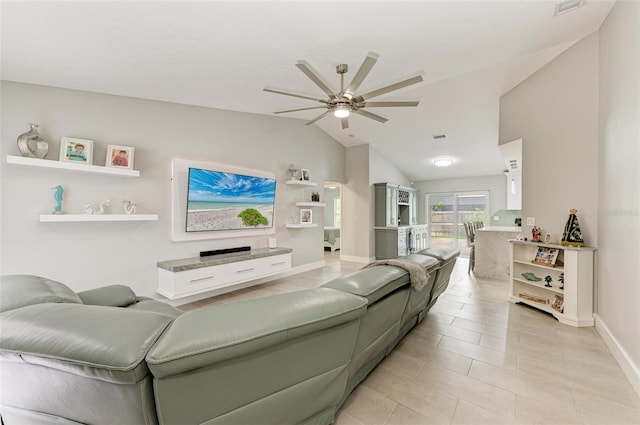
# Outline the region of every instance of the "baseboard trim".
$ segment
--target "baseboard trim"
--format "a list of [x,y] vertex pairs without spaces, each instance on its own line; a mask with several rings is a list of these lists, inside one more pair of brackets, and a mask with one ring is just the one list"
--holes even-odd
[[375,261],[375,257],[365,257],[346,255],[340,254],[340,260],[342,261],[351,262],[362,263],[367,264],[372,262]]
[[596,314],[594,314],[596,329],[603,339],[605,343],[620,366],[623,372],[630,382],[636,392],[640,397],[640,368],[633,361],[619,342],[611,332],[602,319]]

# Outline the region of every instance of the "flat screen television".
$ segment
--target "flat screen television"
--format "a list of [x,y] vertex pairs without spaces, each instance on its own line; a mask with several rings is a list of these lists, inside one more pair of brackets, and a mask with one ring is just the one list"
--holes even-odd
[[195,168],[190,167],[188,175],[188,188],[186,222],[186,232],[228,231],[234,230],[272,228],[273,224],[276,184],[275,178],[261,177]]

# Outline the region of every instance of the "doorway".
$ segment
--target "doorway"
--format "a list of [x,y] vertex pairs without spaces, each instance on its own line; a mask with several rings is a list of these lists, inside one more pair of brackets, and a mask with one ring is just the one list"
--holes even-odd
[[489,200],[489,191],[464,192],[437,194],[427,194],[426,200],[427,222],[429,229],[429,236],[428,247],[435,247],[444,246],[460,250],[462,256],[469,256],[470,248],[467,243],[463,223],[474,221],[480,221],[487,222],[487,208]]
[[341,232],[342,210],[341,187],[340,183],[328,181],[324,183],[324,201],[325,205],[324,212],[324,250],[332,254],[339,250],[341,246]]

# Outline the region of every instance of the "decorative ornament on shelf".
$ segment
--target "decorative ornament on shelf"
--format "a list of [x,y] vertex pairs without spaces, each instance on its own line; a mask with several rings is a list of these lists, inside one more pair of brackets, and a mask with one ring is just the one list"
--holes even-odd
[[565,226],[562,238],[561,245],[565,246],[580,247],[584,246],[584,240],[581,232],[576,213],[578,211],[574,208],[572,208],[567,222]]
[[105,214],[105,207],[108,207],[110,204],[110,199],[106,199],[102,201],[99,206],[100,207],[98,211],[93,212],[93,214]]
[[137,208],[136,204],[131,202],[131,201],[124,199],[123,198],[122,202],[124,213],[128,215],[136,214],[137,212]]
[[89,203],[85,203],[84,205],[83,203],[82,210],[83,214],[89,215],[93,214],[93,208],[91,204]]
[[53,188],[55,191],[53,196],[56,202],[56,206],[54,210],[53,214],[63,214],[62,207],[63,196],[64,190],[62,186],[58,185],[54,187]]
[[541,230],[539,227],[535,226],[532,229],[532,242],[541,242]]
[[531,281],[539,281],[543,280],[541,278],[534,275],[534,274],[530,272],[526,272],[521,274],[526,280]]
[[549,275],[547,275],[544,279],[546,283],[545,286],[546,287],[552,287],[551,283],[552,281],[552,277]]
[[560,288],[558,289],[564,290],[564,272],[562,272],[559,276],[558,280],[561,284]]
[[17,141],[18,148],[22,156],[27,157],[44,159],[49,149],[48,141],[47,143],[37,131],[38,124],[30,123],[30,129],[29,131],[18,136]]
[[297,180],[297,175],[298,171],[295,164],[294,163],[290,163],[288,167],[288,170],[290,174],[290,180]]

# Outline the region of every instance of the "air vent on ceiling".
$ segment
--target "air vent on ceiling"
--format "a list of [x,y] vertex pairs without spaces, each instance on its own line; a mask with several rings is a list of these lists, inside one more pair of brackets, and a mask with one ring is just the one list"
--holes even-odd
[[580,7],[584,4],[584,0],[565,0],[556,4],[554,16],[556,16],[570,11]]
[[442,140],[446,139],[447,135],[445,134],[440,134],[436,135],[433,135],[433,139],[436,140]]

